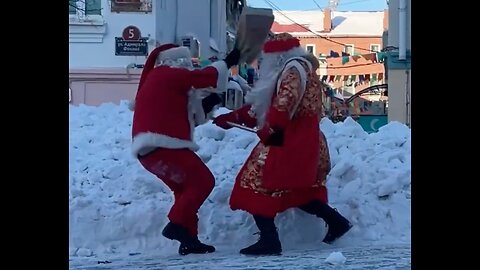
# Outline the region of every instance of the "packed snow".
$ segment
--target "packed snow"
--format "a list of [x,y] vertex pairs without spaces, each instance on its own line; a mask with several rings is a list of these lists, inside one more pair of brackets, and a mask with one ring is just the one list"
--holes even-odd
[[[168,188],[153,175],[146,171],[130,153],[132,113],[125,102],[119,105],[105,104],[98,107],[81,106],[70,106],[69,127],[69,239],[70,255],[81,257],[105,254],[134,254],[151,252],[168,255],[176,254],[179,244],[165,238],[160,233],[168,221],[166,216],[174,198]],[[353,119],[349,118],[342,123],[335,123],[323,118],[320,125],[327,138],[330,149],[332,169],[328,177],[329,199],[332,206],[336,208],[354,224],[353,229],[333,245],[338,248],[359,245],[368,245],[386,243],[411,243],[411,205],[410,201],[411,179],[410,173],[411,153],[410,129],[401,123],[393,122],[381,128],[377,133],[367,134]],[[228,202],[236,175],[258,140],[255,134],[235,128],[225,131],[210,122],[196,128],[195,140],[201,146],[197,153],[206,163],[216,178],[215,188],[199,211],[199,239],[216,247],[237,254],[239,249],[255,242],[257,229],[250,215],[242,211],[231,211]],[[277,216],[276,221],[284,250],[315,247],[320,249],[327,245],[320,242],[327,231],[322,220],[296,209],[291,209]],[[227,109],[221,108],[217,113],[226,113]]]
[[343,264],[346,262],[346,257],[340,252],[333,252],[325,259],[325,263],[326,262],[330,264],[336,265]]

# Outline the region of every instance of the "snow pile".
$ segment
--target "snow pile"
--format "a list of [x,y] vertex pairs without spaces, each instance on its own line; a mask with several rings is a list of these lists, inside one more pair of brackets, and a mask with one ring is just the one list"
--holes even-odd
[[335,265],[344,264],[346,261],[346,257],[340,252],[332,252],[325,260],[325,262],[330,264]]
[[[164,254],[175,254],[178,244],[161,236],[162,227],[168,222],[166,217],[172,203],[173,197],[168,188],[154,176],[147,172],[130,153],[132,113],[125,102],[120,105],[106,104],[99,107],[79,106],[70,106],[69,202],[70,256],[81,256],[108,253],[119,253],[152,252]],[[358,244],[386,242],[410,242],[410,129],[399,123],[391,123],[381,128],[378,133],[368,134],[351,118],[342,123],[334,124],[328,119],[322,119],[321,126],[329,142],[332,168],[328,181],[330,203],[354,224],[352,230],[334,245],[338,247]],[[235,252],[256,240],[258,236],[253,235],[257,230],[250,215],[241,211],[231,211],[228,202],[236,175],[258,140],[254,134],[239,129],[223,130],[209,123],[196,128],[195,138],[201,149],[197,153],[206,163],[216,178],[215,188],[200,210],[199,234],[201,240]],[[304,246],[320,247],[326,229],[322,220],[292,208],[276,218],[284,250]],[[227,112],[222,108],[218,113]]]

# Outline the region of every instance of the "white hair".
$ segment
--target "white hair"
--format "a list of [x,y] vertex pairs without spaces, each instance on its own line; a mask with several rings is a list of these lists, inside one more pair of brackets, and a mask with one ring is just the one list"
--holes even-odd
[[161,65],[179,68],[182,68],[193,69],[193,63],[191,59],[187,58],[180,58],[176,59],[168,59],[162,60],[157,62],[157,66],[163,66]]
[[156,60],[157,66],[164,65],[174,67],[182,68],[193,69],[193,65],[189,48],[181,45],[180,47],[175,47],[164,51],[159,54]]
[[245,102],[252,105],[252,110],[256,116],[258,125],[260,128],[264,125],[266,113],[271,104],[271,100],[276,89],[279,77],[287,61],[288,60],[294,57],[301,57],[307,55],[307,51],[301,47],[296,47],[284,52],[269,53],[263,54],[263,58],[260,64],[259,75],[259,79],[254,87],[249,91],[245,97]]

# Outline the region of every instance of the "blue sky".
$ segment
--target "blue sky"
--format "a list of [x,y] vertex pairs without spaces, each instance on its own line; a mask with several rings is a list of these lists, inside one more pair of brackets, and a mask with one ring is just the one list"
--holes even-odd
[[[386,0],[339,0],[337,8],[338,11],[380,11],[386,9],[387,5]],[[318,9],[317,3],[322,9],[328,5],[329,0],[268,0],[272,2],[282,10],[309,10]],[[263,0],[247,0],[247,5],[254,7],[267,8],[272,8]]]

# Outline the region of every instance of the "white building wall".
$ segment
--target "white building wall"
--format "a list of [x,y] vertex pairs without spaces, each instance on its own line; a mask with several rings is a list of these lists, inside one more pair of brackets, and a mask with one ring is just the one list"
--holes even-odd
[[[388,90],[389,94],[388,117],[389,121],[398,121],[410,126],[411,122],[411,101],[410,97],[411,89],[411,69],[395,69],[390,66],[387,66],[388,70]],[[388,40],[388,46],[392,46],[399,47],[399,12],[400,0],[389,0],[389,17]],[[411,51],[411,0],[407,0],[406,2],[407,7],[406,12],[407,12],[406,43],[406,49]]]
[[[139,28],[143,37],[151,36],[155,36],[155,17],[153,13],[112,13],[110,10],[110,5],[108,0],[102,0],[102,17],[94,16],[93,22],[70,23],[69,29],[70,34],[69,51],[69,68],[76,68],[109,67],[124,67],[131,63],[143,64],[146,57],[118,56],[115,55],[115,37],[121,37],[123,29],[129,25],[133,25]],[[87,39],[86,37],[91,35],[97,31],[101,31],[105,33],[95,34],[102,38],[94,39]],[[157,1],[153,1],[153,11],[155,8]],[[75,34],[80,31],[85,34]]]
[[[157,43],[176,43],[180,35],[193,34],[200,42],[200,54],[202,58],[207,58],[217,53],[210,49],[210,36],[214,38],[216,45],[220,51],[220,56],[225,53],[226,41],[225,1],[217,0],[152,0],[152,12],[120,13],[111,13],[109,0],[102,0],[102,16],[91,16],[90,22],[78,22],[70,21],[69,64],[70,69],[97,68],[125,67],[130,63],[142,64],[146,61],[144,56],[115,56],[115,37],[121,37],[123,29],[129,25],[133,25],[139,28],[143,37],[150,37],[149,50],[153,49]],[[212,10],[217,13],[211,15]]]

